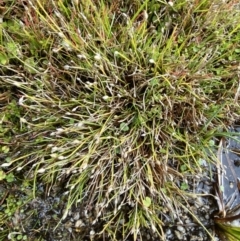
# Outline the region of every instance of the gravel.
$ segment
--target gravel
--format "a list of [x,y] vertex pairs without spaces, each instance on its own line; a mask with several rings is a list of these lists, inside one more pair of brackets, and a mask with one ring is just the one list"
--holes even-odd
[[[98,235],[105,223],[99,219],[95,220],[96,215],[96,211],[94,207],[90,207],[85,203],[72,207],[68,212],[64,220],[61,219],[66,209],[67,201],[67,195],[62,193],[60,188],[54,191],[51,196],[45,197],[44,191],[44,187],[40,185],[38,189],[39,191],[37,197],[24,206],[22,210],[15,212],[11,220],[11,224],[16,232],[20,232],[27,235],[29,240],[33,240],[38,237],[43,241],[62,241],[79,240],[83,241],[98,240],[112,240],[103,235]],[[165,233],[165,237],[167,241],[175,241],[180,240],[185,241],[209,241],[210,239],[206,231],[187,210],[190,210],[204,225],[210,233],[213,233],[214,228],[211,216],[213,212],[217,210],[216,200],[209,194],[213,194],[213,189],[212,182],[209,177],[210,175],[207,166],[204,172],[194,177],[189,177],[184,181],[188,183],[190,197],[188,201],[189,206],[185,208],[179,207],[177,213],[171,213],[167,205],[163,206],[163,210],[161,216],[164,225],[163,229]],[[161,241],[156,232],[146,228],[141,228],[138,240]],[[15,191],[15,199],[19,199],[23,198],[22,192]],[[125,240],[121,236],[121,231],[117,236],[117,240]],[[126,213],[134,207],[130,206],[124,209]],[[125,241],[132,241],[133,237],[129,236]],[[122,225],[125,220],[121,220]]]

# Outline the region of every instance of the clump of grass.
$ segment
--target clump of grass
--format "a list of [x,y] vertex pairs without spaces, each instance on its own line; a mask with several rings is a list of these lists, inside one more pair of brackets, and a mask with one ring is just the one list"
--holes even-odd
[[175,1],[173,5],[166,2],[152,1],[99,1],[87,0],[83,3],[79,1],[27,1],[24,6],[18,1],[11,3],[10,10],[5,9],[3,21],[1,25],[1,77],[3,93],[10,93],[17,102],[19,116],[7,118],[8,107],[15,104],[9,98],[2,108],[1,121],[4,129],[14,124],[14,135],[9,132],[7,143],[14,142],[7,153],[8,167],[13,171],[25,171],[37,181],[38,176],[49,186],[47,193],[51,194],[51,188],[61,182],[66,182],[66,188],[69,193],[69,199],[65,215],[73,204],[83,202],[94,207],[96,213],[94,222],[103,221],[102,231],[116,241],[120,232],[123,239],[132,234],[135,240],[141,237],[141,229],[146,226],[164,240],[163,224],[161,218],[163,207],[167,205],[169,211],[174,213],[179,206],[188,204],[183,186],[177,184],[186,182],[186,176],[192,176],[203,171],[199,163],[202,159],[212,162],[209,152],[213,138],[219,135],[239,117],[238,97],[239,93],[238,67],[239,57],[239,14],[232,2],[228,4],[220,1]]

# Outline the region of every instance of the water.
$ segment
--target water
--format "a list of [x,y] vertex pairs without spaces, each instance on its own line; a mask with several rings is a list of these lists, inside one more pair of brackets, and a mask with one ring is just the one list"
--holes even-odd
[[[223,198],[225,203],[228,200],[232,197],[233,201],[231,206],[233,207],[239,205],[240,203],[240,135],[239,137],[235,137],[235,141],[234,139],[229,139],[225,141],[223,141],[223,149],[220,158],[221,163],[223,168],[222,174]],[[236,127],[230,131],[235,132],[236,132],[240,134],[240,127]]]

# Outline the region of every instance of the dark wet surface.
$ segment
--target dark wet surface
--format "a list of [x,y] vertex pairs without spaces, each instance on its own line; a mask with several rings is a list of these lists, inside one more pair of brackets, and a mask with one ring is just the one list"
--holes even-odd
[[[222,185],[223,183],[223,196],[225,201],[227,200],[233,195],[237,193],[233,204],[231,205],[234,206],[240,204],[240,181],[239,183],[240,177],[240,136],[235,136],[234,139],[229,139],[224,141],[226,142],[223,145],[223,149],[221,157],[221,159],[223,170],[222,181],[223,179]],[[237,126],[231,130],[231,132],[235,132],[240,134],[240,127],[238,126]]]

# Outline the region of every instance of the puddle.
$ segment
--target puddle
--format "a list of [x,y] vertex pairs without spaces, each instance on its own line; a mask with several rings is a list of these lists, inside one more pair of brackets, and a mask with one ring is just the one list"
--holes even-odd
[[216,193],[218,197],[218,203],[219,211],[218,215],[214,217],[215,225],[219,240],[224,241],[234,241],[240,240],[240,126],[235,126],[229,130],[232,137],[230,138],[222,138],[219,144],[218,154],[218,158],[222,164],[218,166],[218,175],[217,188]]
[[[233,203],[232,204],[233,207],[239,205],[240,203],[240,149],[240,136],[235,138],[237,139],[236,140],[232,139],[229,139],[225,141],[223,141],[223,149],[221,155],[220,160],[222,164],[223,172],[222,178],[223,194],[223,199],[225,203],[231,197],[239,191],[238,195],[235,195],[235,198]],[[240,133],[240,126],[238,126],[231,130],[231,132],[235,132]]]

